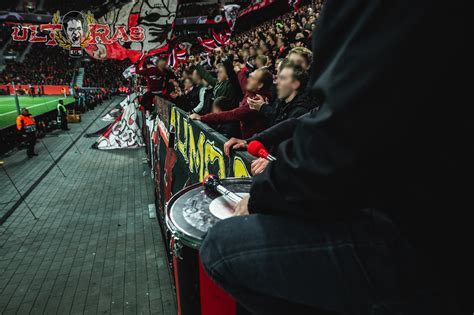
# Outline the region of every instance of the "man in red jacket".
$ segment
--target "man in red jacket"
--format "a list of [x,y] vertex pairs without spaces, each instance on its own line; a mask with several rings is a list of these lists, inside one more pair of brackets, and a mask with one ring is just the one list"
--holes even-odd
[[240,121],[240,125],[242,136],[245,138],[250,137],[266,128],[266,125],[264,116],[258,112],[251,109],[250,108],[247,102],[248,98],[255,98],[258,94],[268,99],[271,95],[271,87],[273,83],[273,78],[271,73],[265,69],[258,69],[250,75],[248,79],[243,71],[238,72],[238,79],[241,87],[245,94],[238,108],[228,111],[217,113],[212,113],[201,116],[197,114],[191,114],[189,119],[198,120],[210,124],[218,124],[236,121]]
[[166,66],[166,61],[164,58],[160,57],[157,62],[156,66],[151,59],[146,59],[143,63],[138,66],[136,73],[142,75],[145,79],[147,83],[147,91],[142,97],[141,103],[146,110],[152,110],[153,104],[153,99],[155,95],[165,96],[166,92],[166,85],[168,73],[169,72]]

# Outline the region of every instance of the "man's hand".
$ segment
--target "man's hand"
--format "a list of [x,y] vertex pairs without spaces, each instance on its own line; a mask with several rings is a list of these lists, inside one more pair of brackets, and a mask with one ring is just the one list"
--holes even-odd
[[201,120],[201,116],[200,115],[196,113],[191,113],[193,114],[189,115],[189,118],[193,120]]
[[247,98],[247,102],[249,106],[252,110],[260,111],[261,107],[266,103],[266,100],[260,95],[258,95],[253,99],[249,97]]
[[242,70],[242,65],[240,63],[236,62],[234,62],[234,66],[233,68],[234,72],[238,73],[239,72]]
[[245,140],[239,139],[232,137],[224,144],[224,152],[226,156],[230,156],[230,150],[232,149],[236,150],[241,149],[246,149],[247,147],[247,143]]
[[269,163],[269,161],[263,158],[259,158],[259,159],[252,161],[251,166],[251,174],[254,176],[264,171],[264,170]]
[[249,215],[248,207],[249,197],[250,196],[246,196],[238,203],[234,211],[234,216],[242,216]]

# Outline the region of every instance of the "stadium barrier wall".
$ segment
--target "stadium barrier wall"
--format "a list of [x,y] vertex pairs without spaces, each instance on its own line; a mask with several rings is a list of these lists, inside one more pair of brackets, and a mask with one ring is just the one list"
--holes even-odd
[[[58,95],[63,94],[63,87],[66,91],[66,95],[71,95],[70,90],[68,85],[32,85],[35,89],[35,95],[37,92],[37,88],[40,87],[44,87],[44,95]],[[6,92],[4,95],[13,95],[13,86],[10,84],[6,84],[8,85],[2,84],[4,85],[0,85],[0,91],[2,90]],[[28,90],[29,86],[27,85],[15,85],[16,89]]]
[[250,163],[254,158],[246,152],[235,152],[229,157],[225,156],[223,148],[227,138],[205,124],[198,121],[190,120],[185,112],[172,103],[160,98],[155,98],[155,107],[157,114],[156,119],[147,121],[145,134],[147,145],[147,151],[151,164],[152,175],[154,179],[157,211],[160,222],[163,226],[165,213],[165,206],[173,194],[192,184],[200,182],[209,174],[215,174],[221,178],[232,177],[250,177]]

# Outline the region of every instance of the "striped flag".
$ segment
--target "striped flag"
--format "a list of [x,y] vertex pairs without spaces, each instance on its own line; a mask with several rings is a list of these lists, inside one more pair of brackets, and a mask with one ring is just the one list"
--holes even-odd
[[204,39],[201,37],[197,37],[198,41],[204,48],[208,50],[212,50],[216,48],[217,48],[216,42],[212,39]]
[[228,45],[231,43],[230,38],[230,32],[227,30],[223,32],[225,33],[216,33],[213,29],[213,38],[217,47],[223,47]]
[[188,59],[188,53],[186,48],[178,50],[177,49],[175,55],[178,63],[186,63]]

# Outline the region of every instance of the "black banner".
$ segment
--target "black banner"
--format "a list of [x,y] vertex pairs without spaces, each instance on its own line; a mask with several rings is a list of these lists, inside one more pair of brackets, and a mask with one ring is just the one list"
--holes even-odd
[[245,152],[234,153],[229,157],[225,156],[223,146],[227,139],[223,136],[205,124],[198,121],[189,120],[186,113],[171,103],[159,98],[155,104],[158,114],[156,120],[148,122],[150,148],[149,152],[152,165],[152,172],[154,176],[157,202],[157,208],[161,221],[164,217],[165,205],[173,194],[187,186],[201,181],[209,174],[215,174],[221,178],[232,177],[250,177],[250,163],[254,158]]

